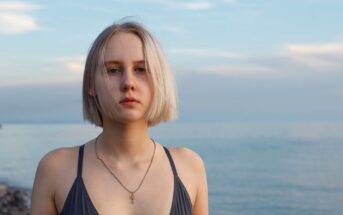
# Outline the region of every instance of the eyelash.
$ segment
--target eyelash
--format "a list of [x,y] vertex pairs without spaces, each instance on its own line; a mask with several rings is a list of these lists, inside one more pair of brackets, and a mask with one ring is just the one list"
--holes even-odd
[[145,67],[137,67],[136,70],[139,70],[141,72],[145,72],[146,71]]
[[[110,73],[116,73],[122,69],[118,68],[109,68],[107,72]],[[145,67],[138,67],[134,69],[136,70],[134,71],[139,70],[139,73],[145,73],[146,69]],[[113,71],[114,70],[116,71]]]

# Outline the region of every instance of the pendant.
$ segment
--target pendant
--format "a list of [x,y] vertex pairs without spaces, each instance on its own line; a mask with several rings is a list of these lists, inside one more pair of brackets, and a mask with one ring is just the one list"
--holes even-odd
[[131,193],[130,197],[131,201],[131,204],[134,204],[134,193]]

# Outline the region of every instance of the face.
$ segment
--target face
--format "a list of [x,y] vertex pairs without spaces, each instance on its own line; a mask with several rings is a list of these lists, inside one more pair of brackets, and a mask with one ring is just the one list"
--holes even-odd
[[[141,120],[147,121],[144,116],[150,106],[152,98],[152,88],[144,60],[143,47],[142,43],[139,37],[131,33],[123,32],[118,32],[110,39],[105,50],[104,64],[108,80],[104,74],[102,77],[98,74],[97,83],[97,94],[104,111],[103,115],[119,122],[126,123]],[[129,101],[134,98],[137,101]],[[122,101],[126,99],[129,99],[128,101]]]

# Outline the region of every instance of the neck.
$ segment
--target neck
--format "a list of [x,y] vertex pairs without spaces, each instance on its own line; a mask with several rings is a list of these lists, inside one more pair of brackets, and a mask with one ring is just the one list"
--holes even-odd
[[154,147],[153,142],[150,138],[148,134],[148,126],[146,121],[139,121],[131,123],[125,124],[120,123],[107,120],[104,120],[103,132],[99,136],[97,140],[97,150],[100,154],[110,158],[117,161],[139,162],[151,158],[151,154]]

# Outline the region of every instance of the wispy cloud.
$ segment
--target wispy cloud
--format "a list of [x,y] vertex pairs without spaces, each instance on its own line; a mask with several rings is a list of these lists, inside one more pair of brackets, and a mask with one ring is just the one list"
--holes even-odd
[[231,4],[236,3],[239,1],[237,0],[222,0],[223,2]]
[[21,33],[38,29],[38,26],[36,22],[31,16],[22,14],[6,13],[2,13],[4,14],[0,14],[0,33],[9,34]]
[[252,65],[220,65],[216,66],[210,66],[202,68],[197,69],[196,72],[202,72],[206,73],[217,74],[227,76],[249,76],[274,75],[278,75],[278,72],[270,68],[262,66]]
[[85,61],[86,57],[84,56],[78,56],[74,57],[71,57],[61,58],[57,60],[57,61],[62,63],[67,70],[68,71],[72,73],[83,73],[85,64]]
[[321,70],[326,69],[330,70],[335,69],[343,69],[343,43],[327,43],[325,44],[296,44],[286,45],[286,53],[290,58],[296,62],[312,68],[317,70],[319,69]]
[[155,0],[152,2],[162,3],[162,4],[170,6],[187,10],[191,10],[195,11],[202,10],[207,10],[219,5],[223,4],[225,5],[230,4],[234,4],[238,2],[238,0],[226,0],[206,1],[189,1],[191,2],[185,1],[177,1],[159,0]]
[[242,58],[242,55],[226,51],[217,50],[201,49],[170,49],[170,52],[174,54],[190,55],[200,57],[205,57],[222,58],[237,59]]
[[[194,67],[188,70],[194,72],[201,72],[213,74],[229,75],[252,76],[259,75],[262,77],[266,76],[281,77],[293,77],[307,75],[316,73],[318,74],[329,73],[334,74],[343,71],[343,43],[326,43],[322,44],[289,44],[284,46],[284,49],[264,55],[249,55],[241,53],[234,53],[226,51],[195,48],[193,49],[170,49],[169,52],[173,54],[181,55],[185,55],[204,62],[209,59],[215,59],[218,65],[208,66]],[[180,68],[179,72],[186,71],[181,69]]]
[[0,2],[0,33],[5,34],[14,34],[26,32],[36,30],[39,28],[37,23],[36,21],[31,15],[27,14],[28,12],[41,8],[40,6],[22,2],[17,2],[3,1],[5,2]]
[[328,44],[302,45],[287,45],[287,50],[293,53],[300,54],[310,54],[314,55],[315,54],[343,54],[343,44],[329,43]]
[[0,88],[5,87],[15,87],[29,86],[45,85],[58,84],[75,83],[79,83],[82,81],[78,78],[74,77],[75,78],[48,78],[32,80],[20,80],[10,81],[12,80],[4,81],[0,81]]
[[200,10],[205,10],[210,8],[213,6],[210,2],[206,1],[200,1],[186,2],[168,1],[153,1],[156,2],[161,3],[168,6],[179,8],[187,10],[195,10],[193,11]]
[[38,9],[42,8],[40,6],[26,3],[22,2],[10,1],[2,1],[4,2],[0,2],[0,11],[28,11]]
[[211,3],[202,1],[203,2],[188,2],[178,3],[178,7],[179,6],[182,8],[190,10],[201,10],[208,9],[212,6]]

